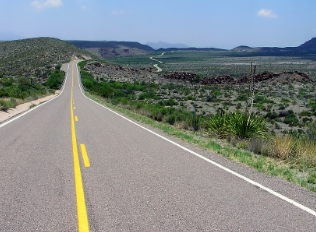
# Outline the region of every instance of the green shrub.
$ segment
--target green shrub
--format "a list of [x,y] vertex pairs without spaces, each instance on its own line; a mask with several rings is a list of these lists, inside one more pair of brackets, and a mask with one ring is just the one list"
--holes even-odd
[[61,71],[57,70],[55,70],[55,72],[49,76],[48,80],[46,81],[44,85],[48,86],[51,89],[58,89],[61,85],[64,79],[64,76]]
[[223,113],[216,113],[218,114],[210,115],[207,121],[207,130],[209,134],[214,134],[214,133],[220,138],[227,138],[229,131],[227,125],[227,118],[225,114]]
[[265,137],[266,133],[268,130],[264,118],[253,113],[250,114],[237,111],[229,114],[228,116],[227,121],[227,125],[229,132],[238,137],[244,139],[244,138],[259,137]]
[[265,116],[265,118],[269,118],[271,120],[276,119],[278,116],[279,115],[275,112],[268,112]]
[[13,108],[17,106],[17,103],[15,99],[12,98],[8,100],[4,99],[0,99],[0,110],[5,111],[9,110],[7,109]]
[[138,100],[143,100],[147,98],[149,98],[149,94],[147,93],[143,93],[138,96]]
[[299,112],[299,116],[310,116],[308,117],[312,116],[312,113],[308,111],[302,111],[300,114]]
[[233,112],[228,114],[224,114],[223,112],[212,115],[208,118],[207,123],[208,132],[217,134],[219,138],[226,138],[230,134],[238,138],[242,139],[256,137],[265,137],[266,133],[268,129],[265,123],[265,119],[258,115],[245,113],[238,111]]
[[298,123],[298,119],[294,116],[290,115],[285,117],[283,122],[286,124],[293,125],[294,125]]
[[237,101],[246,101],[248,98],[247,94],[241,94],[234,100]]

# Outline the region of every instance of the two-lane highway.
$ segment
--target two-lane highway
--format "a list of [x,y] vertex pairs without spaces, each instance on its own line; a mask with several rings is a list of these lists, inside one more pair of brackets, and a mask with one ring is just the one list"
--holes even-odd
[[227,160],[220,156],[195,147],[167,136],[155,129],[148,129],[92,101],[84,96],[80,87],[76,61],[62,67],[67,73],[67,78],[62,95],[20,118],[0,128],[0,231],[180,231],[316,231],[316,197],[314,193],[280,179],[255,172],[251,169]]

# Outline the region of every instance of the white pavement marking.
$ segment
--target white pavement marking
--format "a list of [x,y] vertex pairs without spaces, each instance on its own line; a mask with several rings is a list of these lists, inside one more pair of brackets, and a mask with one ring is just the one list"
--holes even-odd
[[40,107],[41,106],[42,106],[55,99],[60,96],[63,92],[64,91],[68,76],[68,72],[67,71],[65,79],[66,78],[65,82],[63,86],[63,88],[60,94],[54,97],[49,100],[38,105],[23,113],[2,124],[0,124],[0,128],[3,127],[8,124],[14,121],[27,114]]
[[[84,94],[80,84],[79,82],[79,78],[78,77],[78,81],[81,91],[81,92],[86,98],[100,106],[119,116],[124,119],[149,132],[159,137],[164,140],[169,142],[182,149],[204,160],[233,175],[240,178],[249,183],[261,189],[266,191],[275,196],[299,208],[316,217],[316,212],[313,210],[287,197],[269,188],[264,186],[259,183],[252,180],[232,170],[223,166],[222,165],[203,156],[177,143],[141,125],[129,119],[122,115],[103,105],[89,98]],[[78,69],[77,67],[77,71],[78,73]]]

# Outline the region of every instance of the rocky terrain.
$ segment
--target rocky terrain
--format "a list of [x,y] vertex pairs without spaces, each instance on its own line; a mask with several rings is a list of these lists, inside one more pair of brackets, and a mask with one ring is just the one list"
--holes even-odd
[[[196,74],[188,73],[175,72],[170,74],[164,74],[163,77],[167,79],[171,79],[184,81],[194,83],[199,83],[205,85],[214,85],[218,84],[222,85],[245,84],[249,83],[249,76],[243,76],[236,79],[228,75],[226,76],[213,76],[199,79]],[[259,82],[266,81],[271,82],[275,81],[282,82],[286,80],[293,83],[299,82],[312,83],[313,81],[304,73],[296,71],[292,72],[273,73],[265,71],[265,72],[260,73],[253,76],[254,82]]]
[[[222,76],[212,76],[204,78],[199,78],[197,74],[184,72],[160,73],[156,72],[156,70],[152,68],[143,68],[139,69],[112,64],[96,62],[92,61],[92,62],[87,63],[86,67],[95,77],[100,78],[108,78],[112,80],[123,82],[146,81],[144,82],[164,83],[162,82],[169,83],[185,84],[192,83],[190,84],[213,85],[220,85],[249,84],[249,76],[247,75],[236,78],[231,77],[230,75]],[[270,83],[273,82],[284,83],[282,82],[295,83],[314,83],[307,74],[298,71],[288,72],[274,73],[265,71],[257,74],[253,77],[255,83],[262,82]]]

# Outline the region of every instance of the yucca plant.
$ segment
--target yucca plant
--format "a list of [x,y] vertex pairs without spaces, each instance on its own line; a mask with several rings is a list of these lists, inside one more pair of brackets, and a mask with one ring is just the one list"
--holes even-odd
[[265,137],[268,130],[267,125],[266,127],[265,119],[253,113],[249,114],[250,113],[237,111],[232,113],[231,113],[226,116],[226,122],[229,133],[233,134],[239,138],[244,139],[255,137]]
[[216,113],[218,114],[210,115],[209,119],[207,123],[207,129],[210,134],[215,134],[220,138],[227,138],[228,134],[228,130],[226,122],[226,117],[228,116],[223,113]]

